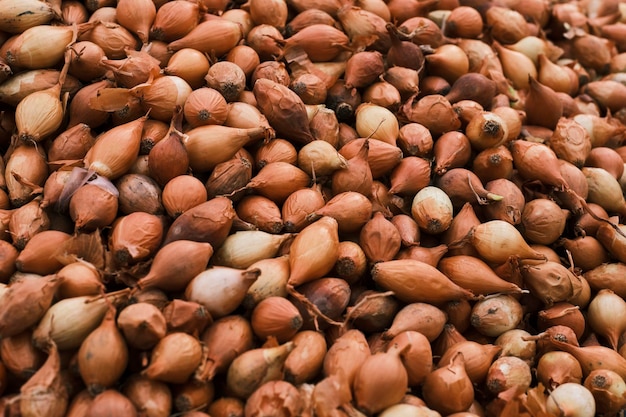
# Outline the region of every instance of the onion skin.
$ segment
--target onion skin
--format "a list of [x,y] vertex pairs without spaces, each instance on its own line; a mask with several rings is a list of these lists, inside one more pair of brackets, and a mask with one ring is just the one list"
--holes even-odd
[[188,380],[200,365],[202,358],[202,349],[198,340],[192,336],[179,332],[175,332],[169,334],[159,341],[159,342],[152,351],[150,365],[140,373],[152,379],[160,380],[164,382],[181,384]]
[[288,355],[294,349],[294,343],[290,341],[284,344],[272,347],[251,349],[235,358],[228,369],[226,379],[229,390],[236,396],[243,399],[249,397],[252,393],[266,382],[278,380],[282,379],[283,373],[282,367]]
[[166,335],[167,329],[167,322],[160,309],[153,305],[145,302],[137,302],[122,309],[117,318],[117,325],[124,336],[125,341],[132,347],[144,350],[151,349],[161,339]]
[[380,353],[372,355],[364,361],[355,376],[353,387],[356,402],[358,407],[369,414],[373,414],[399,402],[403,397],[408,387],[408,375],[399,357],[399,352],[389,351],[386,353]]
[[296,93],[284,86],[267,79],[260,79],[255,82],[253,91],[261,109],[268,119],[270,123],[276,130],[278,134],[296,140],[301,143],[306,144],[314,139],[310,131],[304,103]]
[[211,380],[217,375],[226,371],[234,359],[244,352],[253,348],[253,342],[254,334],[248,320],[241,316],[237,315],[230,315],[218,319],[203,332],[201,339],[208,350],[207,359],[197,374],[198,380]]
[[582,292],[584,284],[581,282],[582,278],[561,264],[553,261],[549,261],[533,265],[524,265],[522,268],[522,275],[526,284],[530,289],[532,294],[544,302],[548,307],[554,303],[572,300]]
[[522,306],[518,300],[511,295],[501,294],[497,294],[478,301],[472,308],[471,321],[472,326],[481,334],[491,337],[497,337],[507,331],[515,328],[521,322],[523,313]]
[[47,348],[48,354],[48,358],[41,367],[20,389],[19,408],[22,416],[33,416],[42,415],[54,417],[59,417],[65,415],[69,400],[68,401],[69,394],[61,376],[61,360],[56,345],[49,339]]
[[91,403],[85,415],[89,417],[101,417],[113,415],[127,417],[137,417],[138,413],[134,405],[128,397],[113,389],[109,389],[96,396]]
[[389,340],[396,337],[403,332],[408,331],[416,331],[423,335],[432,343],[442,332],[447,319],[446,314],[440,309],[430,304],[417,302],[406,305],[400,309],[393,319],[391,326],[382,335],[383,339]]
[[615,413],[622,409],[626,404],[626,397],[624,393],[626,385],[622,377],[610,370],[606,369],[595,370],[590,373],[585,380],[583,385],[591,392],[595,400],[596,406],[597,413]]
[[82,343],[78,353],[78,366],[80,374],[88,389],[91,393],[96,394],[114,385],[125,371],[128,361],[128,351],[125,340],[116,325],[115,316],[117,311],[112,307],[105,316],[102,322]]
[[35,324],[45,315],[52,303],[52,298],[56,290],[63,281],[54,275],[40,278],[20,280],[13,283],[0,299],[2,300],[0,312],[0,334],[3,338],[13,336],[18,334]]
[[39,369],[45,360],[43,353],[32,344],[32,331],[28,330],[14,336],[2,338],[0,341],[0,357],[4,366],[8,372],[16,376],[21,380],[27,380]]
[[622,313],[626,308],[626,302],[619,296],[609,289],[605,289],[598,291],[589,304],[587,310],[587,321],[591,329],[608,340],[609,344],[614,350],[618,350],[618,343],[622,333],[625,331],[626,324],[623,320],[615,319],[623,316]]
[[[332,269],[339,255],[338,223],[331,217],[325,216],[305,228],[299,233],[291,244],[289,262],[291,271],[288,284],[294,287],[322,277]],[[308,260],[304,263],[302,259]]]
[[593,371],[599,369],[609,369],[617,373],[623,378],[626,374],[626,360],[619,353],[612,349],[602,346],[589,346],[585,347],[575,346],[557,339],[553,337],[549,337],[548,344],[558,349],[572,354],[580,363],[583,372],[583,376],[586,377]]
[[122,393],[129,398],[136,408],[145,412],[154,417],[165,417],[171,414],[172,406],[172,395],[168,385],[159,381],[151,380],[149,378],[136,374],[132,374],[127,380],[122,388]]
[[467,361],[463,363],[468,376],[473,383],[482,383],[486,377],[489,368],[494,359],[501,352],[502,347],[490,344],[483,344],[473,341],[466,340],[457,343],[447,349],[441,357],[439,361],[442,365],[450,362],[459,352],[468,357]]
[[[216,197],[190,209],[179,216],[171,225],[165,237],[163,244],[166,244],[176,240],[191,240],[199,242],[208,242],[214,247],[219,247],[227,237],[236,214],[231,200],[225,197]],[[205,221],[208,219],[212,221]]]
[[436,304],[452,300],[474,297],[471,292],[460,287],[434,267],[423,262],[410,259],[396,260],[377,263],[372,269],[372,276],[375,282],[388,290],[394,291],[400,300],[408,303],[421,302]]
[[[220,266],[213,266],[197,275],[190,281],[185,290],[185,298],[203,305],[213,318],[218,318],[231,314],[241,304],[249,288],[257,279],[261,271],[257,268],[247,270]],[[223,294],[229,294],[225,298]]]
[[584,273],[584,276],[594,290],[609,289],[624,298],[626,297],[626,287],[619,278],[622,273],[626,272],[626,264],[619,262],[613,262],[609,263],[603,264]]
[[[399,352],[401,360],[407,372],[409,386],[415,386],[423,383],[428,374],[433,370],[432,352],[430,343],[426,337],[419,332],[409,330],[400,333],[389,342],[387,351],[395,350]],[[410,347],[406,348],[407,344]]]
[[[451,360],[443,364],[427,376],[422,388],[423,395],[427,405],[431,408],[443,414],[449,414],[466,410],[469,408],[473,401],[474,395],[474,390],[464,366],[464,355],[457,352]],[[444,395],[452,392],[456,393],[453,397]]]
[[546,387],[553,389],[557,386],[568,382],[581,383],[583,378],[582,369],[576,358],[569,353],[557,350],[544,353],[539,359],[536,368],[537,379]]
[[326,376],[335,376],[345,380],[348,385],[351,386],[361,365],[371,354],[371,352],[364,334],[360,331],[355,329],[350,329],[336,339],[329,347],[323,363],[323,371]]
[[506,281],[497,276],[489,266],[477,258],[470,256],[461,255],[443,258],[436,267],[458,285],[469,290],[475,294],[487,295],[501,292],[508,293],[521,293],[521,288],[514,284]]
[[546,410],[550,413],[559,413],[565,415],[571,415],[581,417],[591,417],[595,415],[596,411],[596,404],[593,395],[584,385],[572,383],[561,384],[551,392],[546,401]]
[[297,333],[292,339],[295,344],[293,351],[288,356],[284,364],[285,380],[295,385],[310,381],[318,375],[322,369],[324,358],[327,352],[327,344],[325,339],[320,333],[309,330],[305,330]]
[[526,391],[530,386],[532,379],[530,366],[526,362],[519,358],[514,356],[501,356],[492,363],[489,369],[485,383],[490,391],[495,394],[502,392],[517,386]]
[[510,255],[513,254],[523,259],[528,259],[545,260],[545,256],[531,248],[525,241],[517,229],[511,224],[501,220],[491,220],[475,227],[471,230],[469,235],[471,243],[483,259],[491,263],[500,264],[506,262]]

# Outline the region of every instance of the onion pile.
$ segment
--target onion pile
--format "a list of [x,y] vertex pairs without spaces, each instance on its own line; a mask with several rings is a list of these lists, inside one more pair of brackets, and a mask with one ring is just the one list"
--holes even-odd
[[626,408],[626,177],[626,1],[561,2],[549,0],[122,0],[78,1],[0,0],[0,315],[0,408],[6,416],[418,416],[615,416]]

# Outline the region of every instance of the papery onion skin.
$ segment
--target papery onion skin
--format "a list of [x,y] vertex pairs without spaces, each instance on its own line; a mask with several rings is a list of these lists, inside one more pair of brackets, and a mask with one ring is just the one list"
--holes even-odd
[[539,381],[547,387],[552,389],[561,384],[569,382],[577,383],[581,384],[583,376],[582,369],[576,358],[569,353],[561,351],[551,351],[545,353],[538,358],[536,369],[536,375]]
[[408,387],[408,375],[399,357],[398,353],[391,351],[385,353],[379,353],[371,356],[365,360],[356,374],[353,386],[357,406],[368,413],[375,413],[380,411],[387,407],[400,401],[404,395]]
[[597,413],[614,413],[624,408],[626,404],[626,397],[624,394],[626,389],[626,385],[621,376],[610,370],[607,369],[593,370],[585,379],[583,384],[592,394],[595,400]]
[[[436,370],[432,372],[427,376],[422,388],[425,401],[428,406],[444,414],[449,414],[462,411],[469,408],[474,398],[474,390],[471,382],[464,368],[464,354],[458,353],[448,362],[442,365]],[[445,393],[455,392],[454,399]]]
[[594,417],[596,410],[596,404],[593,395],[584,385],[572,383],[566,383],[559,386],[553,390],[546,401],[546,408],[548,412],[581,417]]
[[150,378],[170,383],[184,383],[196,370],[201,363],[202,357],[202,348],[199,341],[195,338],[185,333],[177,332],[173,332],[162,338],[152,351],[150,361],[150,365],[140,373]]
[[434,267],[423,262],[410,259],[396,260],[376,263],[372,270],[373,279],[381,286],[396,293],[397,297],[405,302],[423,302],[435,304],[456,299],[471,298],[473,294],[454,283]]

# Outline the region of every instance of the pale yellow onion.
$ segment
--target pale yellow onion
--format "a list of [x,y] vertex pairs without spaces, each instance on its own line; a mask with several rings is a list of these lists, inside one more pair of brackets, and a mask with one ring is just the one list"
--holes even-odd
[[291,234],[273,234],[258,230],[251,230],[249,231],[240,231],[230,235],[226,239],[214,255],[213,260],[213,264],[235,268],[244,269],[249,267],[256,262],[276,256],[281,245],[291,238]]
[[245,297],[248,289],[258,278],[261,271],[257,268],[246,270],[221,266],[214,266],[202,272],[192,279],[185,291],[185,296],[187,300],[196,302],[204,306],[213,318],[219,318],[227,315],[237,309]]
[[62,79],[58,84],[50,88],[40,91],[34,92],[28,95],[18,103],[15,112],[15,121],[17,128],[19,138],[23,140],[39,142],[47,138],[59,129],[63,121],[65,107],[61,95],[61,89]]
[[531,59],[522,53],[507,48],[501,45],[497,42],[494,42],[494,48],[498,54],[500,62],[501,62],[504,74],[512,83],[514,88],[519,89],[525,89],[529,88],[529,75],[536,79],[537,77],[537,68]]
[[0,30],[10,33],[21,33],[29,28],[41,25],[47,25],[55,16],[55,10],[52,3],[43,2],[39,0],[4,0],[0,2]]
[[590,391],[584,385],[569,382],[558,386],[551,392],[546,401],[546,411],[552,415],[558,415],[574,417],[593,417],[596,413],[596,406],[594,398]]
[[245,145],[249,144],[266,137],[270,134],[267,129],[263,127],[237,128],[219,125],[207,125],[200,126],[185,132],[184,143],[190,158],[190,166],[194,172],[206,172],[211,170],[220,163],[227,161],[231,158]]
[[360,137],[369,137],[383,141],[392,145],[396,145],[396,141],[399,133],[399,124],[397,119],[394,114],[388,109],[384,107],[369,103],[363,103],[355,110],[356,122],[355,128]]
[[623,195],[618,181],[607,171],[601,168],[591,167],[583,167],[582,171],[586,177],[589,188],[587,201],[602,206],[608,213],[617,213],[622,214],[626,213],[626,201]]
[[61,61],[66,51],[66,47],[70,44],[74,36],[74,28],[67,26],[39,25],[27,29],[19,35],[6,52],[6,61],[11,65],[19,68],[36,69],[51,68]]
[[626,329],[626,321],[622,319],[626,311],[626,301],[621,297],[609,289],[602,289],[596,294],[588,305],[587,314],[587,322],[591,329],[601,336],[607,339],[610,345],[613,349],[617,349],[620,336]]
[[544,260],[546,259],[544,255],[532,249],[524,239],[521,234],[514,226],[507,222],[502,220],[492,220],[473,227],[469,234],[469,240],[482,258],[488,262],[498,264],[502,264],[508,260],[511,255],[515,255],[523,259],[531,259]]
[[537,67],[539,63],[539,56],[541,53],[553,61],[560,57],[563,52],[564,51],[548,41],[535,36],[526,36],[513,44],[507,45],[507,48],[522,53],[530,58]]
[[286,297],[288,293],[286,288],[290,273],[288,255],[278,257],[263,259],[254,263],[250,266],[252,269],[257,268],[261,270],[261,273],[257,280],[249,287],[243,302],[244,307],[251,308],[260,301],[271,296],[277,296]]
[[298,153],[298,166],[310,175],[323,176],[329,175],[339,169],[347,168],[347,160],[328,142],[321,140],[315,140],[302,147]]
[[118,301],[122,299],[127,299],[131,289],[127,289],[112,293],[105,296],[85,296],[68,298],[58,301],[49,308],[33,332],[33,342],[39,346],[44,346],[50,337],[58,346],[60,350],[78,348],[82,342],[100,323],[109,307],[109,303]]
[[421,229],[433,234],[441,233],[448,229],[453,219],[453,206],[451,201],[447,194],[439,188],[432,186],[427,186],[419,191],[414,197],[411,208],[411,213],[413,218]]

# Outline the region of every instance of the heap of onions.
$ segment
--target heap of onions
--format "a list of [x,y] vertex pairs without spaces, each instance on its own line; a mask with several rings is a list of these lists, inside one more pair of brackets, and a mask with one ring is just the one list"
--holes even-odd
[[626,197],[626,4],[623,0],[572,2],[545,0],[197,0],[124,0],[76,1],[0,0],[0,411],[9,416],[345,416],[509,416],[513,409],[528,415],[563,416],[616,415],[626,408]]

